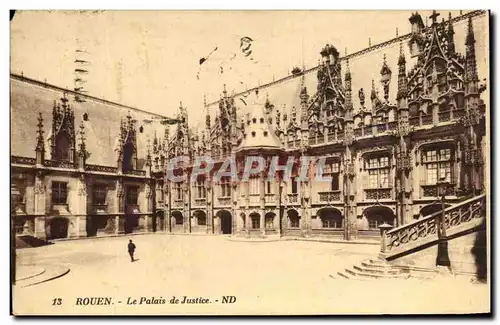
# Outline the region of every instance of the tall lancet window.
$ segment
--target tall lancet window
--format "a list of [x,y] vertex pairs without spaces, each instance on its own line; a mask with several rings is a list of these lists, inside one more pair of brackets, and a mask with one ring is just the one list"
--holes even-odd
[[70,161],[72,160],[71,143],[70,137],[67,132],[63,131],[62,131],[56,136],[55,143],[55,155],[53,158],[54,160],[63,161]]
[[131,142],[127,142],[124,146],[123,150],[123,154],[122,169],[124,172],[131,171],[134,169],[134,147],[132,143]]

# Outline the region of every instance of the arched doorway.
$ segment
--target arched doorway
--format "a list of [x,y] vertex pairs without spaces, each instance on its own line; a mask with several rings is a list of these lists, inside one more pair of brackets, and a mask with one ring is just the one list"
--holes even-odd
[[255,230],[260,229],[260,216],[258,213],[254,212],[249,215],[249,216],[251,224],[250,225],[250,229],[251,229]]
[[[96,236],[100,232],[98,231],[106,232],[107,228],[109,228],[110,224],[110,220],[111,218],[104,215],[101,215],[97,216],[93,216],[87,217],[87,225],[86,223],[87,231],[87,236],[89,237]],[[110,227],[114,227],[113,223]]]
[[[435,203],[423,207],[420,211],[420,215],[421,217],[425,217],[442,210],[442,208],[441,204]],[[445,209],[450,206],[449,204],[445,204],[444,207]]]
[[287,211],[288,223],[288,228],[300,228],[300,221],[301,217],[300,217],[298,212],[294,209],[291,209]]
[[265,214],[265,219],[264,217],[265,223],[265,229],[268,230],[274,230],[275,228],[275,220],[276,214],[272,212],[269,212]]
[[220,219],[221,230],[222,234],[231,234],[232,232],[232,216],[230,212],[226,210],[222,210],[217,213],[217,215]]
[[128,215],[125,215],[124,227],[124,231],[126,234],[131,233],[132,233],[135,227],[136,229],[139,225],[139,215],[130,214],[126,214]]
[[157,210],[156,213],[155,217],[153,221],[153,231],[155,232],[159,231],[163,231],[165,227],[164,212],[163,210]]
[[206,226],[207,222],[206,218],[206,214],[204,211],[200,210],[196,210],[193,214],[195,225],[196,226]]
[[327,208],[323,208],[319,210],[317,214],[319,217],[321,221],[321,227],[324,229],[342,229],[343,227],[343,217],[341,211],[335,208],[329,207]]
[[379,226],[384,223],[386,223],[390,225],[395,226],[395,215],[392,209],[386,206],[373,206],[365,209],[364,214],[368,222],[367,226],[368,230],[374,230],[379,231]]
[[183,223],[183,216],[181,212],[179,211],[172,211],[171,215],[172,217],[172,228],[175,227],[182,227]]
[[50,222],[49,228],[50,230],[50,239],[67,238],[68,236],[68,232],[69,220],[66,218],[58,217],[54,217]]

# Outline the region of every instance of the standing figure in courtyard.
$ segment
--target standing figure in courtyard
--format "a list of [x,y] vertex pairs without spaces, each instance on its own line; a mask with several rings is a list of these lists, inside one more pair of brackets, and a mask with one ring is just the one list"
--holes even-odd
[[134,262],[134,252],[136,247],[134,243],[133,244],[132,240],[129,240],[128,248],[128,252],[130,256],[131,260],[131,262]]

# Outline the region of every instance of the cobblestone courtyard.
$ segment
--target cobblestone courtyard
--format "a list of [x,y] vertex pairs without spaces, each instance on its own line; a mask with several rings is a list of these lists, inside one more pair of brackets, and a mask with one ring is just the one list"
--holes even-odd
[[[14,313],[19,314],[312,314],[378,313],[429,313],[448,312],[452,313],[485,312],[489,310],[488,286],[483,284],[471,284],[459,278],[443,278],[439,280],[393,280],[361,281],[333,279],[330,275],[359,261],[376,255],[379,246],[296,241],[252,242],[235,242],[224,236],[176,236],[155,234],[131,237],[137,245],[136,262],[131,263],[127,251],[128,237],[122,237],[59,242],[49,246],[18,250],[18,264],[56,265],[68,267],[71,272],[57,279],[29,287],[15,287],[14,292]],[[90,306],[76,305],[78,297],[111,297],[112,305]],[[173,296],[180,299],[202,297],[211,300],[206,304],[169,304]],[[128,297],[158,302],[164,299],[165,304],[147,304],[127,305]],[[222,296],[235,296],[236,302],[222,304]],[[61,305],[53,305],[55,299],[61,299]]]

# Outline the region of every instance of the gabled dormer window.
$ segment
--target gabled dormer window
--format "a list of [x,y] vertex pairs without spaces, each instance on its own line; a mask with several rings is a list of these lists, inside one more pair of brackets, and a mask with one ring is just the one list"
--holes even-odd
[[71,161],[73,157],[72,158],[71,141],[69,136],[66,131],[65,133],[64,131],[56,135],[54,156],[52,158],[53,160],[62,161]]

